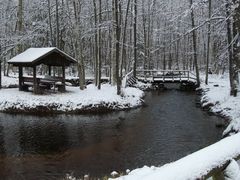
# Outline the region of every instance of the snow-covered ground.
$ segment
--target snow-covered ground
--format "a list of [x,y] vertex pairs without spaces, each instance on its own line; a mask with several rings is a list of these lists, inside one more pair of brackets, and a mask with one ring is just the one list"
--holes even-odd
[[135,86],[135,87],[144,91],[152,89],[152,84],[150,83],[144,83],[140,81],[137,81],[136,85]]
[[205,107],[210,106],[210,111],[219,114],[226,117],[230,120],[230,124],[229,125],[224,132],[224,135],[229,133],[230,132],[239,132],[240,130],[240,94],[236,97],[230,96],[230,87],[229,78],[227,75],[221,76],[214,75],[210,75],[209,84],[207,85],[202,84],[202,88],[204,92],[204,94],[202,98],[202,106]]
[[[131,171],[128,175],[118,178],[118,180],[192,180],[199,179],[204,176],[208,174],[211,170],[225,164],[229,160],[233,159],[240,155],[240,133],[232,136],[224,139],[210,146],[192,154],[181,159],[173,163],[167,164],[161,167],[148,167],[146,166],[142,168]],[[231,165],[225,170],[229,177],[234,177],[230,180],[240,180],[240,171],[235,161],[232,161]]]
[[72,112],[97,111],[102,109],[107,110],[118,110],[122,109],[133,108],[141,105],[144,92],[138,89],[134,88],[129,88],[123,89],[123,93],[121,97],[116,94],[116,87],[113,87],[107,84],[103,85],[101,90],[98,90],[94,85],[89,85],[85,91],[81,91],[76,87],[67,87],[67,93],[59,93],[53,94],[53,93],[41,95],[35,95],[30,92],[20,92],[17,88],[11,89],[4,89],[0,90],[0,111],[32,111],[36,110],[45,111],[68,112]]
[[12,74],[8,77],[2,75],[2,86],[4,89],[0,90],[0,111],[11,111],[24,112],[37,110],[42,111],[69,112],[80,112],[104,110],[116,110],[132,108],[137,107],[141,105],[143,101],[144,92],[136,88],[129,88],[123,89],[122,96],[116,95],[116,87],[113,87],[107,84],[103,85],[101,90],[97,90],[93,85],[89,85],[86,90],[80,91],[78,87],[67,87],[67,93],[55,93],[40,95],[35,95],[30,92],[21,92],[16,88],[9,89],[9,87],[18,87],[18,78]]
[[13,86],[11,87],[18,86],[18,78],[17,78],[14,76],[8,76],[10,77],[4,76],[2,73],[2,86],[3,88],[7,88]]

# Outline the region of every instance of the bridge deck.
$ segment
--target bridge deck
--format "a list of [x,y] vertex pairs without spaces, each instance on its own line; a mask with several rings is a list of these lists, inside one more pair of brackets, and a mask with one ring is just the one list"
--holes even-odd
[[196,77],[194,74],[187,70],[140,70],[138,71],[137,72],[137,78],[141,81],[155,83],[173,83],[190,82],[196,82]]
[[191,71],[187,70],[137,70],[137,71],[136,78],[133,76],[133,71],[129,72],[124,78],[124,86],[131,86],[136,83],[136,79],[137,78],[139,81],[153,83],[151,84],[170,83],[184,83],[195,84],[196,82],[196,77]]
[[193,78],[173,78],[175,79],[169,78],[163,78],[157,77],[153,78],[137,77],[137,79],[143,82],[156,83],[179,83],[190,82],[194,83],[197,81]]

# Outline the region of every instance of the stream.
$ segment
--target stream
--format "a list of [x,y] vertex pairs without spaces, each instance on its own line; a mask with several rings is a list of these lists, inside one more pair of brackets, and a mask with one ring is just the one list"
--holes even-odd
[[147,106],[133,110],[94,115],[64,115],[44,116],[12,114],[6,114],[0,113],[0,175],[1,179],[61,179],[65,177],[67,173],[79,177],[89,173],[91,177],[102,177],[108,175],[113,171],[125,172],[127,168],[131,170],[145,165],[152,166],[150,165],[159,166],[174,161],[211,144],[221,139],[222,129],[217,129],[215,125],[219,118],[214,116],[210,116],[195,105],[195,100],[197,96],[195,92],[184,92],[173,89],[161,92],[155,91],[147,92],[145,99]]

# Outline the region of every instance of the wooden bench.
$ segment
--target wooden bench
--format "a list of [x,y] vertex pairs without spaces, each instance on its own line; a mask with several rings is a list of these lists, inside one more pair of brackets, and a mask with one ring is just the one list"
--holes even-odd
[[23,80],[22,85],[23,91],[29,91],[29,87],[33,87],[34,85],[34,79],[30,77],[23,77]]
[[40,80],[39,84],[42,85],[48,86],[48,89],[51,89],[52,86],[54,88],[54,92],[56,88],[57,88],[59,92],[64,92],[65,90],[65,86],[62,82],[62,78],[60,77],[53,77],[47,76],[47,77],[40,79]]
[[[53,88],[55,92],[56,87],[59,92],[64,92],[65,90],[65,86],[62,82],[62,78],[56,77],[48,77],[46,78],[37,78],[37,92],[41,94],[44,90],[51,90],[49,89]],[[23,77],[22,86],[22,90],[25,91],[29,91],[29,87],[35,88],[34,87],[34,78],[30,77]]]

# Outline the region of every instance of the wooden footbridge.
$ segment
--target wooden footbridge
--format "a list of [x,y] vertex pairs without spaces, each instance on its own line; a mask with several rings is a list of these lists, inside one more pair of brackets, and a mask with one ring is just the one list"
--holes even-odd
[[136,82],[136,80],[138,80],[145,83],[151,83],[154,85],[169,83],[189,84],[196,84],[196,76],[191,71],[187,70],[137,70],[136,79],[133,75],[133,71],[127,74],[125,78],[126,84],[126,86],[131,86],[135,84]]

